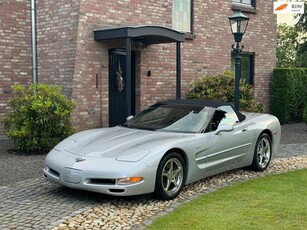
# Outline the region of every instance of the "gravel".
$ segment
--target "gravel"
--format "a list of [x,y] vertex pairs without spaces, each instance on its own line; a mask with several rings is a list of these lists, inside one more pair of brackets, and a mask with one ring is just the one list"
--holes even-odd
[[8,139],[2,139],[0,142],[0,171],[1,175],[0,180],[0,186],[8,185],[12,184],[29,179],[37,178],[42,176],[43,163],[45,156],[43,155],[21,155],[23,154],[17,155],[9,152],[13,147],[13,142]]
[[290,144],[301,143],[306,144],[307,142],[307,125],[304,123],[295,123],[291,124],[286,124],[281,126],[281,144]]

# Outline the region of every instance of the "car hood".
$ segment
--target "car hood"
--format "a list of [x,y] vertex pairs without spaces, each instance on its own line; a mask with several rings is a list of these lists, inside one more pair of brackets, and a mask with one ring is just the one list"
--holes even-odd
[[160,145],[161,147],[165,144],[169,144],[171,141],[187,135],[191,136],[191,134],[186,134],[166,132],[153,131],[134,129],[116,126],[118,127],[88,130],[73,135],[56,146],[55,149],[59,151],[66,151],[78,155],[78,156],[115,158],[122,161],[138,161],[147,155],[153,147]]

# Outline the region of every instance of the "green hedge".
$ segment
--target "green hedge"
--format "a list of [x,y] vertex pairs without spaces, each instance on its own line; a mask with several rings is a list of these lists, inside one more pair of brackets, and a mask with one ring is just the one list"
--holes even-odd
[[303,113],[304,109],[307,104],[307,68],[278,68],[273,70],[273,75],[271,89],[271,113],[278,117],[282,124],[292,122],[299,122],[303,120]]
[[306,105],[304,110],[303,119],[306,124],[307,124],[307,105]]

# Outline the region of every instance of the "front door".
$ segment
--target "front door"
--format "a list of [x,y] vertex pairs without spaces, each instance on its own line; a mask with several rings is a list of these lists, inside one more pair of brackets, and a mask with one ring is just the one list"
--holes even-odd
[[[122,124],[126,121],[126,118],[130,115],[134,115],[135,111],[135,55],[132,51],[131,60],[132,65],[131,68],[131,95],[127,95],[126,78],[126,50],[113,49],[109,51],[109,125],[110,127]],[[131,105],[128,105],[127,100],[127,96],[131,96]],[[128,114],[129,107],[130,107],[132,114]]]

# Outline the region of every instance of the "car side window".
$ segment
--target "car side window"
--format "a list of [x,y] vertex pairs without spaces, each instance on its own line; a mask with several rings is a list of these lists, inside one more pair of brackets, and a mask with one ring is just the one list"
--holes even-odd
[[231,106],[221,106],[216,109],[219,110],[226,112],[225,113],[225,115],[220,122],[220,124],[222,124],[235,125],[239,120],[236,113],[235,112]]
[[211,120],[210,125],[210,130],[208,131],[215,131],[221,123],[222,124],[226,124],[233,125],[237,123],[239,121],[237,116],[235,112],[232,108],[231,106],[221,106],[217,108]]

